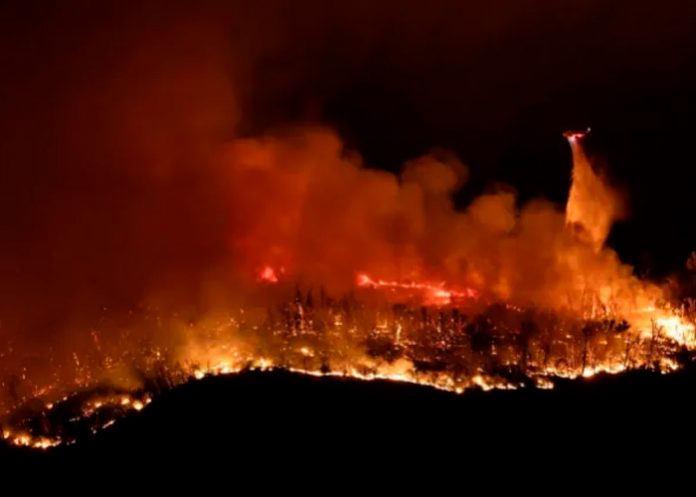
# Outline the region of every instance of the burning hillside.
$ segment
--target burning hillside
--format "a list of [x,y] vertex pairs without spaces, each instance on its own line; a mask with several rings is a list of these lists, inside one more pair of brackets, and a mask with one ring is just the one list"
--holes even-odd
[[[557,378],[578,378],[645,368],[667,373],[689,360],[696,346],[695,311],[657,283],[638,277],[607,244],[613,223],[628,216],[625,201],[585,149],[586,132],[568,132],[574,170],[565,209],[541,197],[541,186],[524,195],[505,185],[477,186],[476,155],[466,156],[452,142],[496,135],[487,126],[504,128],[540,100],[541,81],[554,79],[548,94],[561,94],[582,75],[570,53],[585,50],[587,36],[565,38],[554,13],[550,47],[564,47],[525,84],[538,59],[519,66],[520,40],[534,54],[540,31],[535,11],[506,0],[504,9],[451,1],[427,8],[406,2],[353,3],[332,7],[310,0],[290,22],[282,1],[271,0],[271,10],[242,2],[153,2],[130,10],[118,2],[36,9],[12,6],[0,18],[0,59],[7,74],[0,87],[0,353],[0,434],[10,444],[40,448],[72,443],[147,405],[162,392],[202,377],[251,370],[281,369],[309,375],[410,382],[458,393],[471,389],[552,388]],[[422,113],[398,101],[382,105],[382,94],[366,99],[372,140],[362,140],[326,113],[345,91],[369,85],[373,76],[388,94],[412,94]],[[600,2],[583,2],[583,9],[561,9],[568,27],[603,8]],[[399,148],[385,164],[367,156],[373,141]],[[670,29],[670,55],[676,60],[692,31]],[[394,134],[377,118],[389,112],[412,133]],[[639,64],[662,65],[666,59],[631,49]],[[512,49],[499,54],[497,43],[510,31]],[[621,50],[607,61],[630,63]],[[556,2],[539,0],[539,6],[556,12]],[[573,66],[565,76],[547,69]],[[447,107],[447,120],[431,111]],[[492,68],[497,59],[508,61],[506,68]],[[479,91],[466,86],[482,77]],[[469,12],[493,22],[488,28]],[[416,147],[415,130],[426,135]],[[553,163],[556,172],[570,156]],[[471,186],[465,201],[456,196]]]
[[[41,448],[72,442],[109,425],[130,411],[142,409],[158,392],[207,375],[230,374],[251,369],[280,369],[312,375],[411,382],[459,393],[471,388],[506,389],[525,387],[553,388],[554,380],[649,368],[667,373],[680,367],[696,347],[693,314],[669,306],[659,287],[636,279],[601,245],[611,224],[611,211],[603,222],[597,221],[601,205],[583,206],[577,202],[605,201],[601,195],[592,195],[593,187],[608,191],[587,160],[577,139],[570,139],[574,150],[574,184],[568,206],[568,226],[558,225],[558,233],[540,233],[551,244],[539,247],[528,263],[538,264],[538,257],[556,265],[557,279],[536,283],[518,279],[513,267],[504,272],[499,252],[509,243],[519,250],[524,239],[517,229],[525,215],[550,216],[535,206],[490,237],[489,270],[496,269],[496,279],[486,280],[483,272],[470,272],[460,279],[468,285],[425,279],[385,279],[363,271],[355,273],[352,289],[339,293],[303,280],[282,245],[271,245],[271,252],[258,254],[266,260],[274,251],[284,266],[261,265],[241,304],[206,314],[164,313],[155,308],[137,310],[112,318],[105,313],[98,327],[89,332],[94,348],[88,353],[74,353],[71,367],[57,364],[50,377],[35,377],[26,365],[19,374],[8,371],[6,385],[12,402],[5,407],[3,437],[13,444]],[[461,216],[480,216],[505,204],[505,197],[483,198]],[[10,364],[21,362],[10,346],[4,353]],[[531,283],[532,294],[519,293]],[[385,265],[381,274],[391,274],[392,267]]]

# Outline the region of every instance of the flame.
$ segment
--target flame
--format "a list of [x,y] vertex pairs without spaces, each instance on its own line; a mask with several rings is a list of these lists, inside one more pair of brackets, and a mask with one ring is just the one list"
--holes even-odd
[[60,445],[62,442],[60,438],[53,438],[38,436],[34,436],[26,432],[13,432],[9,430],[5,430],[2,435],[4,440],[15,446],[22,447],[45,450]]
[[[473,250],[472,270],[450,272],[446,281],[433,278],[387,279],[398,274],[429,274],[422,264],[414,264],[404,273],[389,265],[356,273],[350,264],[351,289],[342,293],[279,277],[286,269],[269,264],[283,257],[260,258],[248,267],[257,267],[255,288],[273,284],[274,292],[251,292],[241,306],[229,306],[193,317],[186,313],[166,313],[153,306],[132,317],[138,331],[147,326],[177,335],[176,345],[166,341],[141,344],[133,350],[134,337],[120,321],[110,325],[123,330],[115,346],[99,330],[89,329],[90,351],[70,353],[76,374],[60,378],[58,371],[50,382],[32,377],[29,367],[19,371],[14,403],[2,413],[2,438],[9,444],[42,449],[75,442],[64,425],[87,426],[92,433],[108,428],[120,417],[146,408],[157,391],[210,376],[235,374],[243,371],[280,369],[303,374],[413,383],[455,393],[473,389],[513,389],[529,386],[550,389],[558,378],[595,378],[600,374],[618,374],[636,368],[651,368],[666,374],[679,368],[679,353],[696,354],[696,314],[669,306],[660,287],[634,278],[603,245],[618,208],[612,192],[592,168],[579,143],[580,133],[569,134],[574,160],[573,182],[566,211],[566,226],[549,238],[547,231],[536,231],[538,216],[546,223],[547,210],[532,209],[520,215],[532,227],[527,244],[511,245],[514,249],[531,246],[531,252],[507,251],[514,257],[495,259],[491,252],[507,250],[516,220],[508,208],[515,200],[504,196],[479,198],[464,217],[454,218],[458,231],[474,226],[483,231],[482,250]],[[515,284],[510,275],[532,278],[542,269],[535,256],[543,242],[550,247],[541,262],[554,265],[562,276],[520,296],[511,291]],[[426,173],[431,170],[415,163],[407,180],[422,182],[421,198],[446,190],[457,178],[446,175],[442,185]],[[506,264],[518,264],[506,271],[495,271]],[[456,257],[444,262],[456,268]],[[344,247],[340,247],[340,257],[349,257]],[[9,347],[0,357],[5,357],[14,350]],[[274,255],[283,251],[274,246]]]
[[[297,297],[284,318],[261,327],[244,321],[244,312],[222,322],[203,322],[190,329],[191,339],[166,366],[164,373],[171,387],[210,376],[235,374],[247,370],[265,371],[279,369],[307,375],[344,377],[368,381],[376,380],[412,383],[460,394],[470,389],[515,389],[530,385],[547,389],[554,388],[554,378],[593,378],[600,374],[618,374],[633,368],[652,367],[666,374],[679,368],[672,355],[683,349],[696,351],[694,321],[667,307],[649,306],[636,311],[627,330],[610,321],[591,321],[572,315],[554,316],[550,326],[563,326],[562,331],[550,335],[540,327],[521,342],[515,331],[502,329],[508,321],[523,322],[527,311],[511,306],[498,307],[499,318],[489,317],[482,321],[451,313],[459,307],[447,307],[430,299],[426,292],[433,288],[449,293],[442,284],[376,280],[361,272],[356,279],[356,287],[383,292],[405,289],[421,291],[423,310],[414,314],[409,307],[363,307],[359,310],[318,304],[306,305]],[[152,402],[152,394],[97,394],[82,402],[78,415],[70,419],[69,423],[94,423],[92,433],[107,428],[126,413],[140,411]],[[29,419],[14,426],[4,425],[2,436],[9,444],[38,449],[49,449],[75,440],[56,435],[60,432],[32,433]],[[44,413],[53,410],[57,404],[71,402],[67,396],[44,404]],[[462,290],[451,294],[470,298],[473,292]],[[262,341],[247,341],[252,329]],[[484,345],[473,346],[480,339]]]
[[423,293],[423,302],[427,305],[443,306],[452,304],[453,299],[473,299],[478,297],[476,290],[469,288],[462,290],[447,289],[445,282],[437,283],[419,282],[413,281],[405,282],[391,281],[380,279],[374,279],[365,273],[359,273],[356,278],[356,282],[359,287],[363,287],[387,290],[415,290]]
[[276,283],[279,281],[275,271],[273,267],[269,265],[265,265],[260,271],[258,277],[258,281],[270,283]]

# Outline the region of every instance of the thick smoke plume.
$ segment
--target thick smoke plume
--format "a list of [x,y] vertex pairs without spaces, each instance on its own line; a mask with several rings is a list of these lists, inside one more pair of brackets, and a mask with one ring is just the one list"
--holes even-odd
[[[334,93],[351,69],[371,70],[373,50],[387,50],[397,67],[414,71],[434,53],[453,63],[460,48],[467,60],[478,60],[470,42],[492,40],[549,26],[521,14],[533,10],[504,2],[507,9],[464,8],[455,22],[444,8],[420,16],[420,7],[405,7],[402,18],[394,19],[394,4],[372,9],[365,3],[333,10],[312,2],[301,6],[294,23],[284,22],[282,12],[296,8],[272,3],[269,9],[212,3],[198,9],[165,3],[125,10],[117,3],[99,6],[78,2],[37,13],[21,6],[6,6],[1,60],[6,75],[0,89],[0,161],[0,275],[0,393],[13,403],[27,384],[44,385],[73,378],[87,352],[132,347],[134,356],[141,342],[177,343],[176,331],[166,326],[166,315],[193,319],[243,303],[256,286],[259,270],[270,264],[284,279],[341,293],[353,288],[357,271],[394,279],[428,278],[474,288],[493,299],[552,308],[580,306],[587,297],[608,305],[618,299],[639,299],[656,290],[640,285],[612,252],[579,241],[567,228],[563,210],[540,199],[520,207],[508,190],[481,196],[463,210],[454,209],[451,196],[467,180],[468,168],[452,154],[440,151],[407,161],[398,175],[363,167],[359,152],[346,146],[336,131],[322,124],[296,124],[270,107],[300,86]],[[133,324],[131,316],[144,311],[165,318],[165,324]],[[572,25],[592,11],[577,1],[566,22]],[[466,14],[491,14],[489,25],[467,20]],[[432,85],[424,99],[436,106],[440,97]],[[540,2],[554,16],[553,2]]]

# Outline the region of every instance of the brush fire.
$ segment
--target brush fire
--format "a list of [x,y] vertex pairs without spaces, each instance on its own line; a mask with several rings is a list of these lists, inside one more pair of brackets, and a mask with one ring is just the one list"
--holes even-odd
[[466,169],[453,158],[424,157],[406,164],[400,177],[364,169],[357,158],[346,156],[333,132],[307,128],[290,137],[236,140],[221,154],[219,174],[231,199],[232,226],[227,241],[231,262],[216,265],[215,276],[200,281],[201,302],[188,302],[165,292],[153,291],[146,303],[122,313],[105,307],[91,324],[66,336],[81,337],[80,346],[46,344],[40,354],[10,339],[0,351],[0,388],[2,392],[2,439],[11,444],[41,449],[67,444],[113,425],[119,418],[147,407],[162,391],[211,375],[235,374],[241,371],[282,369],[303,374],[414,383],[456,393],[474,389],[552,388],[557,378],[583,378],[641,368],[670,373],[696,350],[693,309],[673,303],[661,286],[637,278],[604,243],[613,221],[622,214],[617,197],[583,151],[584,132],[566,134],[573,151],[573,178],[565,213],[541,200],[518,208],[514,196],[506,192],[479,197],[464,211],[453,209],[448,195],[464,180]]

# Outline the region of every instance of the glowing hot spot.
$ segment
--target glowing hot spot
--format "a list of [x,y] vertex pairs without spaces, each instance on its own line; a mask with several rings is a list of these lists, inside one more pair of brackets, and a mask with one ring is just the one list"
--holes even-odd
[[359,287],[390,290],[410,290],[420,292],[423,297],[423,303],[427,305],[441,306],[450,304],[453,299],[469,299],[478,297],[478,292],[471,288],[466,288],[462,290],[447,289],[444,282],[437,283],[412,281],[408,282],[392,281],[380,279],[374,279],[365,273],[359,273],[356,278],[356,283]]
[[275,271],[273,267],[267,265],[262,268],[258,276],[258,280],[269,283],[278,283],[278,278]]

